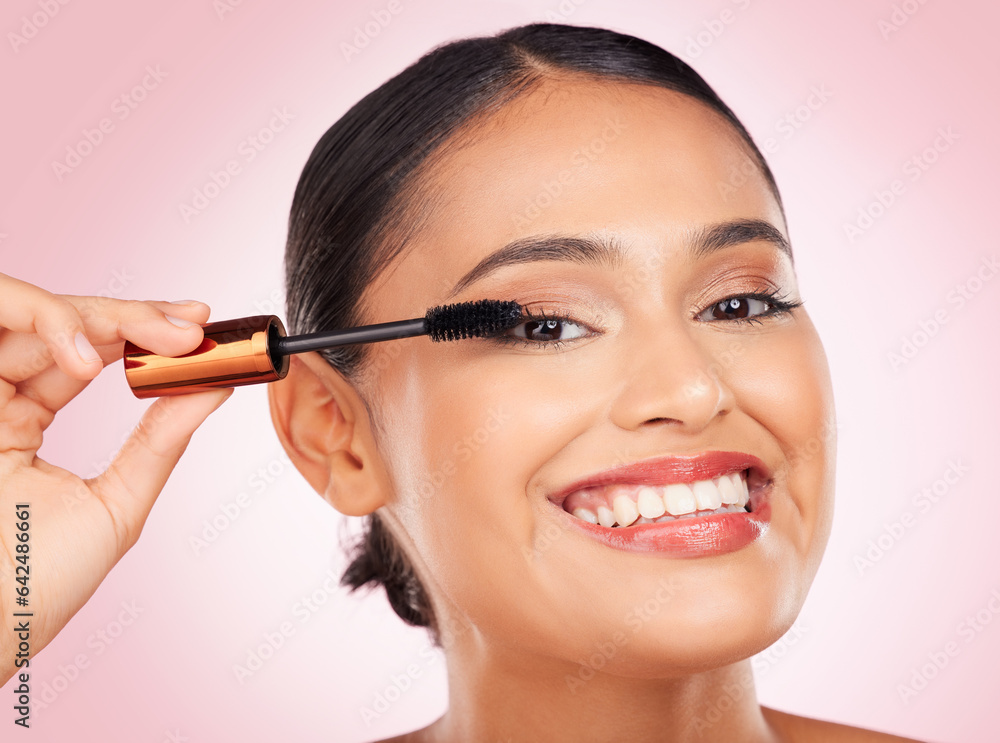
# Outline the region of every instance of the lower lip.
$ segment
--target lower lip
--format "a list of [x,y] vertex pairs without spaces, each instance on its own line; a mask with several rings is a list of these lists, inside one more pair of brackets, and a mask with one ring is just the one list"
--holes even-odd
[[733,552],[748,546],[763,536],[770,525],[771,509],[768,500],[764,500],[749,513],[732,513],[681,519],[659,523],[609,528],[593,524],[563,512],[573,525],[589,536],[615,549],[632,552],[665,554],[671,557],[703,557]]

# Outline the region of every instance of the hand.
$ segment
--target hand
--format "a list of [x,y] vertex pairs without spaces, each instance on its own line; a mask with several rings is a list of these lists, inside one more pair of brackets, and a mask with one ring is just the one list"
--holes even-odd
[[[18,643],[13,612],[30,610],[30,651],[32,657],[49,642],[90,597],[114,565],[136,541],[151,508],[197,427],[231,395],[232,388],[156,399],[106,471],[88,481],[35,456],[56,413],[85,388],[106,366],[122,357],[125,338],[157,354],[175,356],[198,347],[211,309],[203,303],[142,302],[55,294],[0,273],[0,618],[0,686],[14,675]],[[17,530],[16,504],[28,504],[28,532]],[[23,584],[25,549],[28,573],[26,606],[17,604]],[[120,395],[131,395],[123,376]]]

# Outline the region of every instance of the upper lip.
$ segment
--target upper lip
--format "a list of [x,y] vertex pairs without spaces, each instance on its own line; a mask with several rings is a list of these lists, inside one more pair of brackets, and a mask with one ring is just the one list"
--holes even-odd
[[711,479],[734,472],[751,469],[749,481],[752,489],[755,483],[765,483],[770,480],[770,471],[759,458],[748,453],[728,451],[707,451],[689,456],[666,456],[642,460],[608,469],[585,477],[549,495],[547,499],[560,507],[569,494],[586,488],[612,484],[627,484],[667,485],[674,483],[686,483]]

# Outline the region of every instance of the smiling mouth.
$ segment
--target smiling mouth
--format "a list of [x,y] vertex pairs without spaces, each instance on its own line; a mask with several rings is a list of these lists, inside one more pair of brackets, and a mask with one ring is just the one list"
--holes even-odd
[[713,478],[684,483],[680,482],[663,485],[615,483],[583,488],[568,494],[560,506],[577,519],[605,527],[626,527],[636,524],[660,523],[727,513],[750,513],[753,509],[748,482],[750,470],[746,469]]

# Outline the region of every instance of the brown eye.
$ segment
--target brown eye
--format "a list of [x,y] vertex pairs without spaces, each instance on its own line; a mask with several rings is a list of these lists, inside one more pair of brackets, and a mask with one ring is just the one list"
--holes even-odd
[[729,298],[714,304],[698,315],[698,319],[705,320],[731,320],[748,319],[769,313],[773,307],[772,303],[759,298],[748,296],[738,296]]
[[556,341],[571,340],[585,336],[588,332],[581,325],[567,318],[552,317],[531,319],[518,325],[510,330],[513,337],[540,343]]

